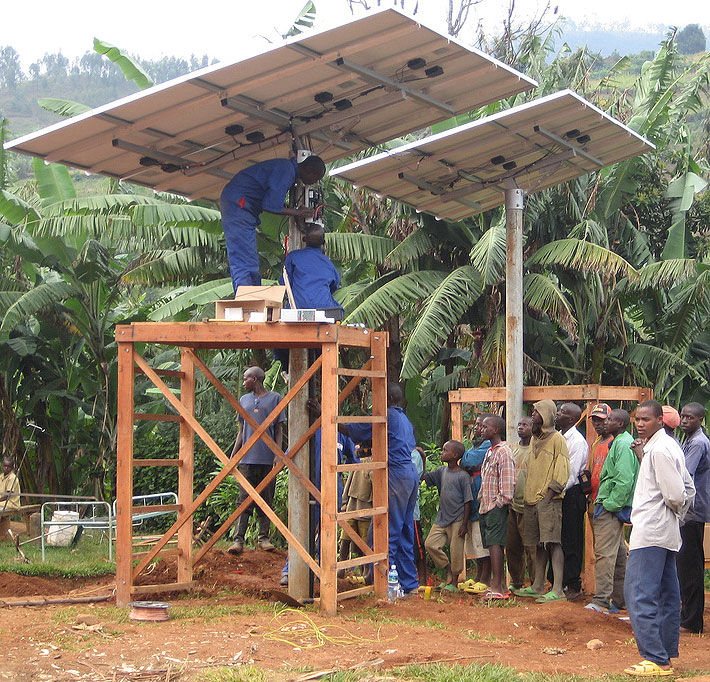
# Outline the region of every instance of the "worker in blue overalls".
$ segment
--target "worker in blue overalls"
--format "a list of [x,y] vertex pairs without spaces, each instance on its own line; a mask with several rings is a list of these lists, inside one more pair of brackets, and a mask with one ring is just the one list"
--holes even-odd
[[[389,383],[388,388],[387,431],[388,437],[388,501],[389,523],[389,562],[397,567],[400,584],[405,595],[416,594],[419,585],[414,558],[414,525],[413,516],[419,484],[419,478],[411,458],[411,453],[416,444],[413,426],[399,405],[403,399],[401,387],[395,383]],[[372,438],[372,424],[368,423],[341,424],[338,428],[356,442],[363,442]]]
[[237,173],[221,192],[220,205],[231,276],[235,292],[238,286],[245,285],[257,286],[261,284],[256,237],[256,229],[260,223],[259,216],[262,211],[305,219],[313,216],[313,208],[292,208],[284,207],[287,193],[298,178],[305,186],[319,181],[325,175],[325,165],[320,157],[311,155],[299,164],[294,158],[269,160],[255,164]]
[[296,307],[300,309],[338,309],[342,315],[343,307],[333,299],[333,293],[337,290],[340,284],[340,274],[332,262],[324,252],[325,236],[324,228],[320,225],[311,223],[307,225],[304,237],[305,248],[290,251],[286,257],[284,265],[292,291]]

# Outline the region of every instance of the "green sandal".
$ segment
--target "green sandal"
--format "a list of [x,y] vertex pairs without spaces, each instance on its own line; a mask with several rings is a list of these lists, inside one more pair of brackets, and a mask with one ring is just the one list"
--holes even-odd
[[522,588],[518,590],[513,590],[512,593],[517,596],[521,597],[534,598],[538,598],[543,596],[542,594],[538,593],[533,590],[532,586],[527,586],[529,587]]
[[536,599],[536,603],[547,603],[557,601],[566,601],[566,597],[558,595],[552,591],[545,594],[540,596]]

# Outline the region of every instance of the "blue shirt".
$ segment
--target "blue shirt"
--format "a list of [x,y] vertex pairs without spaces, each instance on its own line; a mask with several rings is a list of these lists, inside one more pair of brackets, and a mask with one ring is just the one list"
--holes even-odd
[[340,275],[330,259],[323,253],[319,247],[307,247],[289,252],[286,258],[284,266],[287,273],[297,308],[342,308],[334,299],[332,294],[337,290],[340,284]]
[[[281,396],[277,392],[270,392],[258,397],[252,392],[246,394],[241,397],[239,402],[257,424],[262,424],[281,400]],[[240,461],[241,464],[273,465],[274,457],[273,451],[260,439],[251,447]],[[239,416],[239,421],[243,433],[242,443],[246,443],[253,433],[252,427]],[[268,435],[273,439],[275,438],[275,425],[286,420],[285,412],[281,412],[267,430]]]
[[220,202],[223,215],[234,214],[242,210],[248,213],[255,220],[255,224],[259,224],[258,216],[264,210],[276,213],[280,213],[283,209],[287,193],[296,180],[297,174],[297,163],[295,159],[273,159],[258,163],[244,169],[235,175],[225,187],[222,192]]
[[682,446],[686,467],[693,480],[696,490],[696,494],[693,505],[689,510],[685,518],[686,521],[694,521],[703,523],[710,522],[710,442],[702,427],[685,440]]
[[[389,406],[387,412],[388,454],[388,468],[406,467],[408,469],[413,469],[411,453],[416,444],[413,426],[405,414],[402,408],[397,406]],[[348,435],[356,442],[363,442],[372,439],[372,423],[355,423],[347,425]]]
[[486,453],[491,446],[490,440],[486,440],[476,445],[474,445],[466,451],[462,457],[460,464],[461,467],[476,469],[480,469],[482,465]]

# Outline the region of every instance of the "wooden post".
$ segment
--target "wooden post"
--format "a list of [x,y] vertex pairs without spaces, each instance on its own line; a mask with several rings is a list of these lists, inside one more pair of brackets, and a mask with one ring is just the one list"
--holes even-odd
[[[194,431],[185,420],[181,420],[180,425],[179,450],[179,458],[183,461],[178,470],[178,502],[185,510],[193,501],[194,449]],[[191,581],[193,572],[192,556],[193,518],[178,530],[178,547],[179,553],[177,559],[177,583],[185,583]],[[194,416],[195,394],[195,366],[190,353],[187,349],[181,349],[181,368],[183,373],[180,383],[181,392],[180,399],[185,408]]]
[[451,407],[451,439],[463,442],[463,422],[462,403],[458,402],[450,403]]
[[127,606],[131,599],[132,577],[132,506],[133,484],[133,422],[134,400],[134,366],[133,343],[118,342],[117,449],[117,475],[116,554],[116,604],[120,607]]
[[336,419],[338,412],[338,380],[337,369],[339,360],[337,343],[323,344],[322,353],[323,359],[321,389],[322,393],[321,436],[321,509],[320,532],[320,564],[321,568],[320,589],[320,600],[321,610],[328,615],[335,615],[337,611],[337,535],[336,528],[337,498],[337,426]]
[[[382,374],[372,377],[372,416],[387,416],[387,337],[386,332],[372,332],[371,347],[371,369]],[[388,463],[388,448],[387,421],[373,424],[372,451],[372,463]],[[373,508],[388,508],[388,468],[384,467],[372,470]],[[388,514],[373,515],[373,553],[388,555]],[[373,569],[375,593],[384,599],[387,593],[387,570],[390,560],[384,559],[377,563],[385,567],[384,571]]]

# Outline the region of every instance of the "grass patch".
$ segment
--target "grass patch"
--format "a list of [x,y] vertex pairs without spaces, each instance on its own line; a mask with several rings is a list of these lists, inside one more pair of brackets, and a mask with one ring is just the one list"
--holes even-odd
[[282,676],[276,677],[274,672],[264,670],[250,665],[242,667],[229,667],[217,668],[199,673],[194,679],[195,682],[274,682],[283,678]]
[[360,612],[351,616],[346,616],[343,618],[356,622],[365,622],[378,624],[383,623],[425,627],[433,629],[445,630],[447,626],[438,621],[430,619],[406,618],[400,617],[386,613],[380,608],[373,606],[365,608]]
[[106,541],[99,542],[94,538],[84,534],[75,547],[46,547],[46,561],[42,562],[40,545],[28,544],[21,547],[30,564],[15,560],[19,557],[13,544],[8,542],[0,543],[0,572],[6,572],[29,576],[69,578],[94,577],[115,574],[115,562],[108,562],[108,551]]

